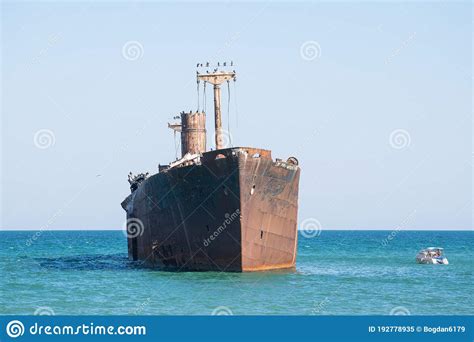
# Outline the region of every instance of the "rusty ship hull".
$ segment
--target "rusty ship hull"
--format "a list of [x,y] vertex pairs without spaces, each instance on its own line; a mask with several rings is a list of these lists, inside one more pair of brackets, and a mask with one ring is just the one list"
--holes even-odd
[[136,225],[128,235],[128,252],[130,260],[139,260],[149,266],[169,270],[194,271],[220,271],[239,272],[291,268],[295,266],[297,246],[297,217],[300,168],[295,164],[273,159],[269,150],[241,147],[235,147],[202,153],[197,162],[166,169],[146,179],[121,203],[127,214],[127,222],[132,222]]

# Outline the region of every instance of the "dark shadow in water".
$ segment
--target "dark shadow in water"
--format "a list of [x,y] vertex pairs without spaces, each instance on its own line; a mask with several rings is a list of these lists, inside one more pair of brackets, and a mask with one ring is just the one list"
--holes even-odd
[[[132,270],[142,270],[154,272],[168,272],[175,273],[177,272],[184,273],[188,272],[193,273],[220,273],[222,272],[212,271],[207,272],[203,271],[194,271],[174,269],[168,268],[164,269],[156,268],[152,268],[148,266],[141,261],[131,261],[128,259],[126,254],[121,253],[119,254],[115,254],[99,255],[95,254],[91,255],[80,255],[45,258],[33,258],[42,268],[52,270],[87,270],[121,271]],[[250,272],[245,274],[255,274],[278,275],[293,274],[297,273],[296,268],[288,268],[290,269],[271,270],[263,272]],[[243,274],[239,272],[229,272],[229,274]]]
[[54,270],[102,270],[115,271],[136,269],[140,269],[144,268],[143,264],[140,262],[129,261],[125,254],[109,254],[107,255],[85,255],[69,256],[46,258],[36,258],[34,259],[42,268]]

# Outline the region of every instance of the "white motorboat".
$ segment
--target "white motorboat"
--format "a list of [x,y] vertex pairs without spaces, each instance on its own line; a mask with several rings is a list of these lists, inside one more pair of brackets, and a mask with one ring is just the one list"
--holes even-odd
[[445,265],[449,264],[448,260],[447,259],[443,254],[443,248],[437,247],[431,247],[424,249],[419,252],[416,257],[416,262],[422,264],[445,264]]

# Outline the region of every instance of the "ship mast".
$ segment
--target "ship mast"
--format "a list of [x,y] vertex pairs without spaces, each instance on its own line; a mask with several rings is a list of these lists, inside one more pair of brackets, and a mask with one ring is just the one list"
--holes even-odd
[[[212,72],[206,72],[206,74],[201,74],[197,71],[197,81],[203,81],[214,85],[214,103],[215,125],[215,138],[216,150],[220,149],[225,148],[222,127],[221,102],[221,90],[220,85],[226,81],[235,80],[236,78],[236,71],[225,71],[216,69]],[[224,62],[224,67],[226,64]],[[220,66],[220,63],[217,65]]]

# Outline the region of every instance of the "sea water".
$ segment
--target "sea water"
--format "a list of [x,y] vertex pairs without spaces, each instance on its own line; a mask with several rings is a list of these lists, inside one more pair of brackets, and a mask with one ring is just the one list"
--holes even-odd
[[[249,273],[199,272],[166,272],[148,269],[128,260],[126,239],[122,231],[0,231],[0,314],[41,314],[74,315],[86,314],[101,315],[200,315],[221,314],[248,315],[340,315],[394,314],[433,315],[474,314],[473,294],[473,268],[474,236],[472,231],[324,231],[317,236],[309,237],[299,234],[297,265],[295,270]],[[419,250],[429,246],[444,247],[450,265],[417,265],[414,258]]]

